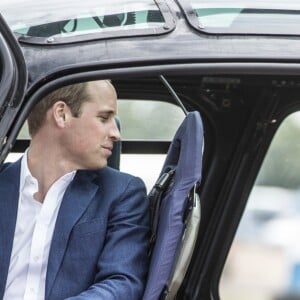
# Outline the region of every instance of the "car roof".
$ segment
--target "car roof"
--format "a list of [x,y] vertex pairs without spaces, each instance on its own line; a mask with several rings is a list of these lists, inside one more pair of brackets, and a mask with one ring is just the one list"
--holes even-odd
[[[139,63],[157,65],[177,64],[218,62],[222,63],[233,62],[237,63],[258,62],[294,62],[299,59],[300,39],[294,32],[292,38],[288,31],[286,34],[257,32],[256,34],[229,32],[210,32],[210,27],[195,29],[195,24],[191,15],[196,14],[196,9],[201,3],[202,7],[207,1],[171,1],[160,1],[148,0],[142,5],[135,1],[116,1],[131,12],[135,7],[136,13],[154,11],[160,13],[163,18],[149,25],[146,21],[141,28],[112,28],[112,30],[77,35],[40,37],[24,35],[21,30],[16,29],[18,22],[14,21],[12,15],[14,0],[8,4],[2,4],[4,17],[17,32],[17,36],[23,50],[30,76],[30,82],[34,82],[54,72],[60,72],[65,69],[74,70],[84,65],[95,66],[104,66],[112,63],[135,64]],[[298,6],[294,0],[290,2],[289,10],[282,11],[282,7],[277,0],[278,11],[284,16],[299,19]],[[225,1],[211,1],[212,8],[218,4],[224,9],[228,8]],[[71,11],[75,10],[80,1],[72,1]],[[108,14],[115,12],[116,6],[112,5]],[[90,0],[85,5],[96,3],[96,1]],[[257,5],[261,7],[261,1],[254,1]],[[51,1],[58,6],[59,1]],[[32,8],[33,11],[39,11],[41,17],[41,11]],[[21,3],[32,3],[32,0]],[[203,20],[200,16],[197,22]],[[268,4],[269,0],[262,3]],[[192,12],[188,11],[192,6]]]

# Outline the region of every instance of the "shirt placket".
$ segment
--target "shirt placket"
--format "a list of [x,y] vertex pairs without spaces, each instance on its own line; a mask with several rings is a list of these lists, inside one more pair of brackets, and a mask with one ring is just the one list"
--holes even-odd
[[[48,255],[45,252],[45,245],[47,245],[47,240],[49,237],[48,231],[50,230],[51,219],[55,213],[58,205],[57,196],[57,191],[54,185],[49,191],[45,197],[44,202],[40,211],[38,215],[37,215],[35,227],[33,232],[28,271],[27,282],[24,296],[24,300],[38,300],[39,298],[40,284],[46,284],[41,281],[43,268],[43,256]],[[51,195],[50,200],[49,195]]]

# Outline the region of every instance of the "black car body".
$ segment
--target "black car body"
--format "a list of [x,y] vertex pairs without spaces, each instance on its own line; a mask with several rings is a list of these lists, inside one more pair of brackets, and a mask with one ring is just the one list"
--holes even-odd
[[[50,20],[47,24],[34,24],[18,28],[18,23],[22,18],[22,8],[18,14],[19,21],[14,24],[12,16],[17,7],[0,3],[3,18],[0,23],[1,66],[0,132],[1,162],[5,160],[9,152],[23,152],[29,141],[17,139],[20,130],[34,104],[43,96],[54,89],[70,83],[101,78],[111,78],[116,88],[120,99],[151,100],[178,105],[161,80],[160,74],[166,78],[188,111],[198,110],[204,119],[205,143],[203,162],[203,177],[201,185],[201,217],[200,230],[191,263],[178,295],[178,299],[226,299],[219,290],[220,280],[225,276],[222,272],[236,232],[258,173],[274,135],[287,116],[300,110],[300,38],[299,23],[300,8],[297,3],[288,5],[254,3],[245,7],[241,4],[229,5],[216,1],[199,1],[173,0],[161,1],[145,1],[145,9],[127,11],[107,14],[106,19],[100,16],[93,26],[99,26],[100,30],[76,33],[80,20],[75,17]],[[151,138],[124,138],[122,148],[124,154],[165,154],[171,139],[155,139]],[[146,12],[148,16],[144,27],[135,26],[139,11]],[[293,138],[290,146],[300,157],[299,136]],[[289,293],[286,288],[289,284],[284,284],[282,290],[272,291],[272,295],[262,299]],[[257,257],[257,274],[269,268]],[[295,190],[300,187],[299,173],[293,171]],[[233,18],[230,23],[222,24],[222,13]],[[218,16],[211,22],[208,16]],[[237,299],[249,299],[240,294]],[[9,31],[6,21],[15,32]],[[273,216],[263,215],[269,220]],[[147,117],[140,122],[148,122]],[[272,210],[264,210],[265,215]],[[156,115],[157,111],[153,110],[151,114]],[[168,115],[164,121],[168,124]],[[267,181],[265,185],[273,185]]]

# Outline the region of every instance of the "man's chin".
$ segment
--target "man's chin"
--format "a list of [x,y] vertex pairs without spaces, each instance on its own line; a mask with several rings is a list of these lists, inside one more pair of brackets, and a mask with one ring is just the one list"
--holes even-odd
[[106,167],[107,167],[108,163],[106,159],[103,159],[103,160],[96,162],[83,166],[82,170],[83,169],[88,170],[97,170],[102,169]]
[[97,168],[95,169],[100,169],[104,168],[108,166],[108,160],[107,159],[103,159],[102,161],[97,164]]

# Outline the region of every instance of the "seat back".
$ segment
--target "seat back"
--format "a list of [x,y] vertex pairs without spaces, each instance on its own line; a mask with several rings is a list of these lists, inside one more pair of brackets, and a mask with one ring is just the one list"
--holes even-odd
[[[151,259],[147,283],[143,300],[172,299],[176,293],[180,285],[190,260],[194,245],[200,218],[200,204],[197,194],[197,189],[201,179],[203,138],[203,128],[201,118],[199,112],[191,112],[187,116],[177,131],[168,151],[166,159],[159,178],[157,182],[149,194],[149,198],[151,207],[152,231],[152,239]],[[184,269],[178,272],[182,265],[185,265]]]

